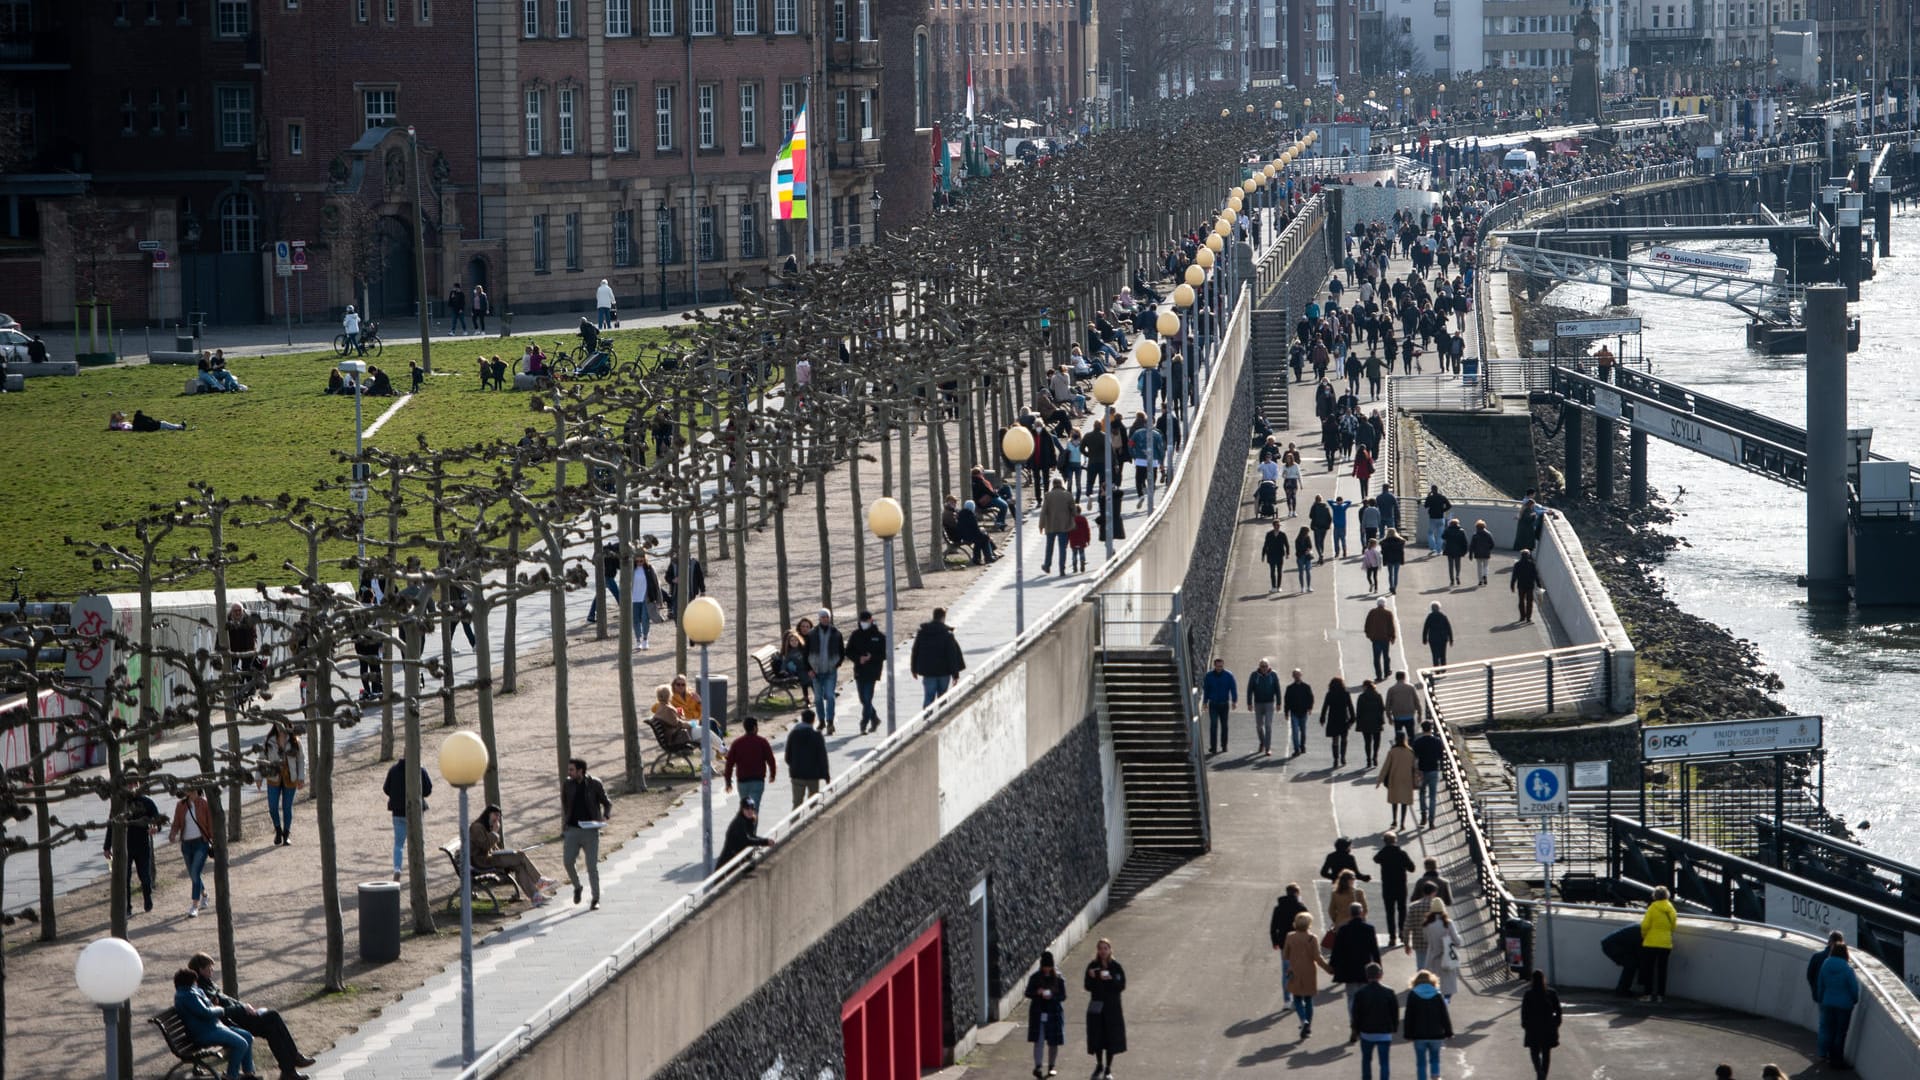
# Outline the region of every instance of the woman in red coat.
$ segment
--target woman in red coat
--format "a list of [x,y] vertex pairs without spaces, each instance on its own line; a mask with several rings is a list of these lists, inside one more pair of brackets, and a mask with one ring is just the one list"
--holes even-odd
[[1361,500],[1364,501],[1367,496],[1368,483],[1375,470],[1372,457],[1367,450],[1364,445],[1356,445],[1354,453],[1354,461],[1352,474],[1358,482]]

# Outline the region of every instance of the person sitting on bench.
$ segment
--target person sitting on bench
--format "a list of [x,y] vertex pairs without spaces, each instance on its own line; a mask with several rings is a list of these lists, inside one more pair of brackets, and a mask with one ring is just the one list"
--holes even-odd
[[543,876],[526,853],[506,848],[503,843],[503,813],[499,805],[487,805],[477,821],[470,825],[466,844],[473,866],[506,871],[513,876],[520,891],[536,907],[544,906],[551,898],[548,891],[558,884],[555,879]]
[[961,543],[972,547],[972,562],[976,565],[997,561],[998,556],[994,544],[981,527],[974,502],[966,501],[959,511],[955,533]]
[[313,1065],[316,1059],[301,1053],[282,1016],[275,1010],[256,1007],[227,996],[218,991],[212,977],[215,969],[215,960],[206,953],[197,953],[188,961],[188,968],[196,976],[198,988],[211,1005],[220,1011],[227,1026],[265,1039],[281,1069],[281,1080],[307,1080],[298,1070]]
[[227,1075],[230,1079],[254,1075],[251,1037],[226,1024],[221,1011],[207,999],[198,985],[198,978],[191,969],[183,967],[174,974],[174,1007],[184,1023],[189,1035],[197,1045],[218,1047],[226,1051],[228,1059]]
[[522,368],[525,373],[538,377],[546,377],[549,373],[546,354],[535,344],[529,344],[523,354]]

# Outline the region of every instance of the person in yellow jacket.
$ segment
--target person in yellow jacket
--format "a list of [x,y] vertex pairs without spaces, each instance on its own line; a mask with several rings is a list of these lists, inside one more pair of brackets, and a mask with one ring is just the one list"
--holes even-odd
[[1648,993],[1642,1000],[1663,1003],[1666,990],[1669,963],[1674,943],[1674,934],[1678,916],[1667,889],[1661,886],[1654,890],[1641,922],[1641,954],[1642,982]]

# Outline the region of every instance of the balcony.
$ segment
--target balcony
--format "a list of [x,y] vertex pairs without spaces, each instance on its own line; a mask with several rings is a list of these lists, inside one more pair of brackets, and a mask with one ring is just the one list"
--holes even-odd
[[828,62],[833,70],[878,71],[881,67],[880,41],[876,40],[862,41],[837,41],[829,43]]
[[72,68],[69,35],[57,32],[7,34],[0,38],[0,70],[13,71],[63,71]]
[[875,141],[864,141],[834,142],[830,145],[828,155],[830,168],[836,170],[856,169],[869,170],[883,167],[882,142]]

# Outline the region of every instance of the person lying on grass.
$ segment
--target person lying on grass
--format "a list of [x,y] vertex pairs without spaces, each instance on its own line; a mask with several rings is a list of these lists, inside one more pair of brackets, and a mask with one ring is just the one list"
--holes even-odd
[[108,430],[117,431],[150,432],[166,430],[171,431],[184,431],[187,426],[183,423],[172,423],[148,417],[144,412],[137,410],[130,421],[124,412],[115,411],[111,414]]

